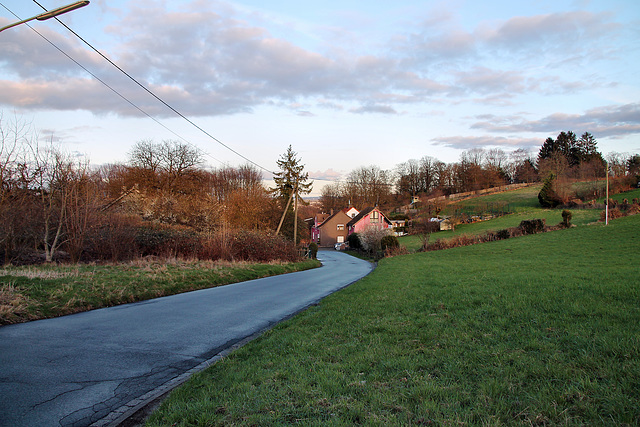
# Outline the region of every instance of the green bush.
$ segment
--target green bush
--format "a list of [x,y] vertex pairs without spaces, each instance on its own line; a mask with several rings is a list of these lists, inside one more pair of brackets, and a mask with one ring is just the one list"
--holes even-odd
[[349,248],[352,249],[361,249],[362,247],[360,239],[358,233],[351,233],[347,238],[347,243],[349,244]]
[[555,190],[556,182],[556,175],[552,173],[545,179],[543,186],[538,195],[538,199],[541,206],[547,208],[554,208],[563,202],[562,200]]
[[392,235],[387,235],[382,238],[380,243],[381,247],[382,250],[386,250],[387,248],[391,249],[392,248],[396,248],[400,245],[399,244],[397,237]]
[[312,259],[316,259],[317,258],[318,246],[316,243],[313,242],[309,244],[309,254]]

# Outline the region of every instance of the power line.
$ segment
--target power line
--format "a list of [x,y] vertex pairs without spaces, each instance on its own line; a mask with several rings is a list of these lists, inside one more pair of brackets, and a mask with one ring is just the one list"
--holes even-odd
[[[180,139],[186,142],[186,143],[195,147],[195,145],[169,128],[154,117],[149,114],[137,105],[127,98],[80,63],[51,41],[49,39],[27,23],[24,24],[27,26],[56,49],[94,78],[136,109],[149,118]],[[21,18],[4,5],[4,4],[0,3],[1,6],[18,19]],[[225,163],[209,154],[205,152],[208,156],[224,165]]]
[[[216,142],[255,166],[271,174],[275,173],[253,161],[222,142],[209,133],[166,102],[120,67],[111,60],[78,34],[59,19],[55,17],[56,20],[84,43],[122,73],[144,90],[172,111],[197,129]],[[32,0],[45,11],[48,10],[36,0]]]

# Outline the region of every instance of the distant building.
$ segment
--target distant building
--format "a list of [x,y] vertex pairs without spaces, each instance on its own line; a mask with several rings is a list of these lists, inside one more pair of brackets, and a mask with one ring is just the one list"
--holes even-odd
[[406,220],[402,219],[400,220],[390,220],[392,229],[393,229],[394,235],[398,237],[403,236],[407,234],[406,229]]
[[319,227],[325,220],[331,216],[331,214],[321,213],[320,214],[316,214],[313,220],[313,223],[311,227],[311,241],[317,243],[319,240],[320,236],[320,232]]
[[348,230],[349,234],[354,233],[359,233],[370,227],[375,227],[385,229],[391,228],[391,221],[376,207],[370,207],[363,210],[348,223]]
[[347,215],[344,210],[341,210],[327,218],[317,227],[317,238],[313,240],[321,247],[332,247],[337,243],[345,243],[349,233],[347,225],[352,218]]

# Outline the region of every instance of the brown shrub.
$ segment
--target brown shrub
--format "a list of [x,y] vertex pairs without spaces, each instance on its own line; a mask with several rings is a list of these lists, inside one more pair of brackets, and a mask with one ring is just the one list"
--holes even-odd
[[481,236],[477,236],[459,235],[447,240],[439,239],[434,243],[427,246],[426,250],[428,251],[448,249],[464,246],[468,246],[474,244],[479,243],[483,240]]
[[219,260],[232,261],[231,241],[227,233],[221,232],[214,235],[210,235],[202,238],[198,251],[197,257],[201,260]]
[[627,215],[635,215],[639,213],[640,213],[640,206],[637,204],[633,204],[631,205],[630,205],[626,212]]
[[401,255],[405,255],[409,253],[409,252],[406,247],[402,246],[397,246],[393,247],[387,247],[384,252],[384,256],[387,257],[393,257]]
[[[608,210],[609,216],[609,220],[616,219],[625,216],[625,215],[620,209],[616,208],[611,208]],[[605,221],[606,219],[606,211],[602,211],[600,217],[600,221]]]
[[546,221],[543,219],[534,219],[530,220],[524,220],[520,223],[519,227],[524,235],[533,234],[539,233],[544,231]]
[[511,237],[511,231],[508,229],[502,229],[504,230],[500,230],[495,233],[496,239],[497,240],[502,240],[507,239]]
[[83,260],[87,260],[110,261],[114,262],[132,260],[138,255],[135,242],[136,230],[139,226],[140,222],[136,217],[118,214],[111,214],[103,216],[101,223],[89,231],[87,237],[87,247],[82,256]]
[[269,235],[254,231],[242,230],[235,233],[231,239],[231,251],[233,260],[264,262],[275,260],[287,261],[291,262],[300,260],[295,245],[291,242],[279,236]]

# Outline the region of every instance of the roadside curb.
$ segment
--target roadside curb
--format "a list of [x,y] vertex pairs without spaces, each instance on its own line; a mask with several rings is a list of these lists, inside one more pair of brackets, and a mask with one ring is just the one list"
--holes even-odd
[[[163,399],[171,391],[185,382],[193,375],[213,365],[234,351],[261,335],[275,325],[271,325],[266,329],[261,330],[241,340],[221,351],[209,359],[192,368],[162,385],[118,408],[102,419],[90,425],[92,427],[110,427],[138,425],[138,423],[143,422],[146,417],[151,411],[146,409],[154,409]],[[131,419],[141,411],[140,417],[137,417],[133,420]]]

